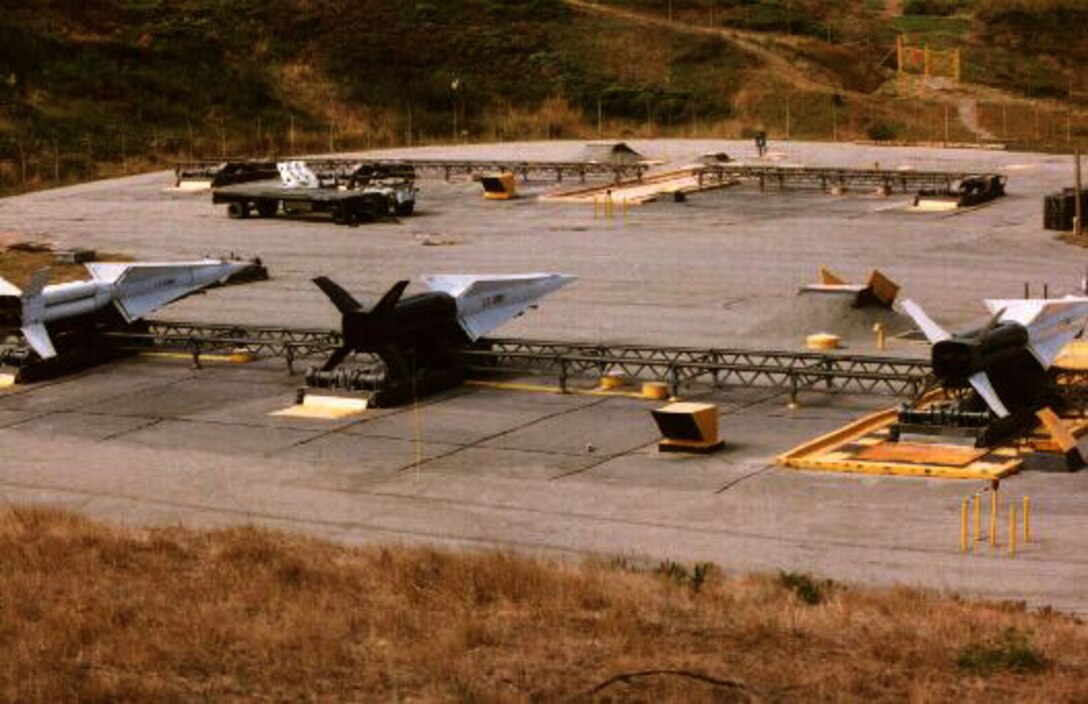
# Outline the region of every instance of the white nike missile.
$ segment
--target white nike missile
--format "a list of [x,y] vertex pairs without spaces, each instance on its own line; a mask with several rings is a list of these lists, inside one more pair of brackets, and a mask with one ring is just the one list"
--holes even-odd
[[98,326],[111,322],[124,324],[138,320],[166,305],[210,286],[224,283],[234,275],[252,266],[249,262],[207,259],[187,262],[87,263],[92,279],[48,285],[48,268],[35,272],[28,287],[23,291],[0,277],[0,334],[20,331],[27,343],[43,360],[57,356],[53,341],[54,332]]

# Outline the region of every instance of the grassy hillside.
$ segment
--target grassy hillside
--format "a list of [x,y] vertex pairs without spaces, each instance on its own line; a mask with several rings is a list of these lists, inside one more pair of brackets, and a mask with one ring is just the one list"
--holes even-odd
[[122,530],[50,510],[10,507],[0,512],[0,697],[7,701],[600,701],[726,702],[739,701],[1084,701],[1088,694],[1088,633],[1074,618],[906,589],[868,589],[843,586],[792,572],[735,579],[705,565],[664,564],[655,569],[637,569],[621,561],[573,565],[490,552],[466,553],[396,547],[349,548],[254,528],[194,532],[182,529]]
[[[881,135],[910,139],[933,138],[933,115],[943,112],[940,96],[920,96],[934,105],[891,104],[889,98],[912,90],[885,91],[894,74],[894,41],[899,31],[934,47],[961,46],[967,79],[1031,99],[1069,99],[1088,105],[1086,78],[1088,11],[1079,0],[917,0],[902,3],[790,0],[604,0],[593,4],[568,0],[231,0],[37,0],[0,0],[0,188],[23,188],[126,171],[189,156],[285,153],[439,141],[650,134],[734,136],[766,128],[776,137],[842,138]],[[1061,132],[1046,123],[1061,119],[1057,102],[1025,129],[1007,129],[1009,139],[1045,143]],[[975,137],[954,128],[949,138]],[[994,119],[982,105],[983,122]]]

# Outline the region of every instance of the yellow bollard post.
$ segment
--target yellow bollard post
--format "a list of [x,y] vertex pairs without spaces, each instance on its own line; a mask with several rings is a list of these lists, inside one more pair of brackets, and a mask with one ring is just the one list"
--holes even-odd
[[622,207],[622,219],[625,226],[627,217],[628,204],[627,199],[625,196],[622,200],[621,209]]
[[997,526],[998,504],[998,493],[996,489],[991,489],[990,515],[989,540],[991,547],[997,546]]
[[1009,544],[1008,548],[1010,556],[1014,556],[1016,551],[1016,507],[1015,502],[1010,502],[1009,511]]
[[593,203],[593,212],[594,220],[597,220],[599,216],[598,212],[599,204],[599,198],[596,196],[594,196]]
[[878,350],[882,351],[886,349],[886,335],[884,326],[880,323],[875,323],[873,329],[876,335],[876,346]]
[[1030,497],[1024,495],[1023,502],[1023,524],[1024,542],[1025,544],[1031,541],[1030,518]]
[[981,527],[981,494],[977,492],[974,496],[974,538],[975,542],[979,542],[982,540]]
[[961,523],[960,548],[962,553],[966,553],[968,550],[968,501],[965,497],[961,503]]

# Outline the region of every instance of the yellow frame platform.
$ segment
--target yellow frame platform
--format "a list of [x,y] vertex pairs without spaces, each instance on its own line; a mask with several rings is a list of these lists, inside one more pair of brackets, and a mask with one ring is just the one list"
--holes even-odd
[[[1024,461],[1014,447],[1001,447],[985,450],[976,450],[947,446],[943,453],[949,457],[945,464],[934,461],[942,452],[937,445],[914,461],[888,453],[878,453],[876,449],[886,443],[888,434],[897,417],[897,409],[891,408],[864,417],[844,427],[809,441],[777,457],[778,465],[793,469],[876,475],[890,475],[956,479],[990,480],[1002,478],[1018,471]],[[878,459],[866,459],[867,455]]]

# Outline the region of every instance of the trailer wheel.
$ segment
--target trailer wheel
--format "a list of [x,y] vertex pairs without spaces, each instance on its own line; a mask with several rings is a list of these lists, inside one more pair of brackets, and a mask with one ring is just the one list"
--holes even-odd
[[338,224],[344,224],[346,220],[345,215],[345,211],[343,207],[339,205],[334,205],[331,209],[331,216],[333,221]]
[[241,201],[236,201],[228,204],[227,212],[229,217],[236,219],[248,218],[250,214],[249,204]]
[[395,211],[396,215],[403,216],[411,215],[414,210],[414,201],[410,201],[397,204]]
[[357,227],[362,220],[362,215],[356,207],[348,206],[344,206],[341,223],[353,227]]
[[261,199],[256,202],[256,210],[260,217],[265,218],[270,218],[275,216],[278,210],[279,204],[277,200],[273,199]]

